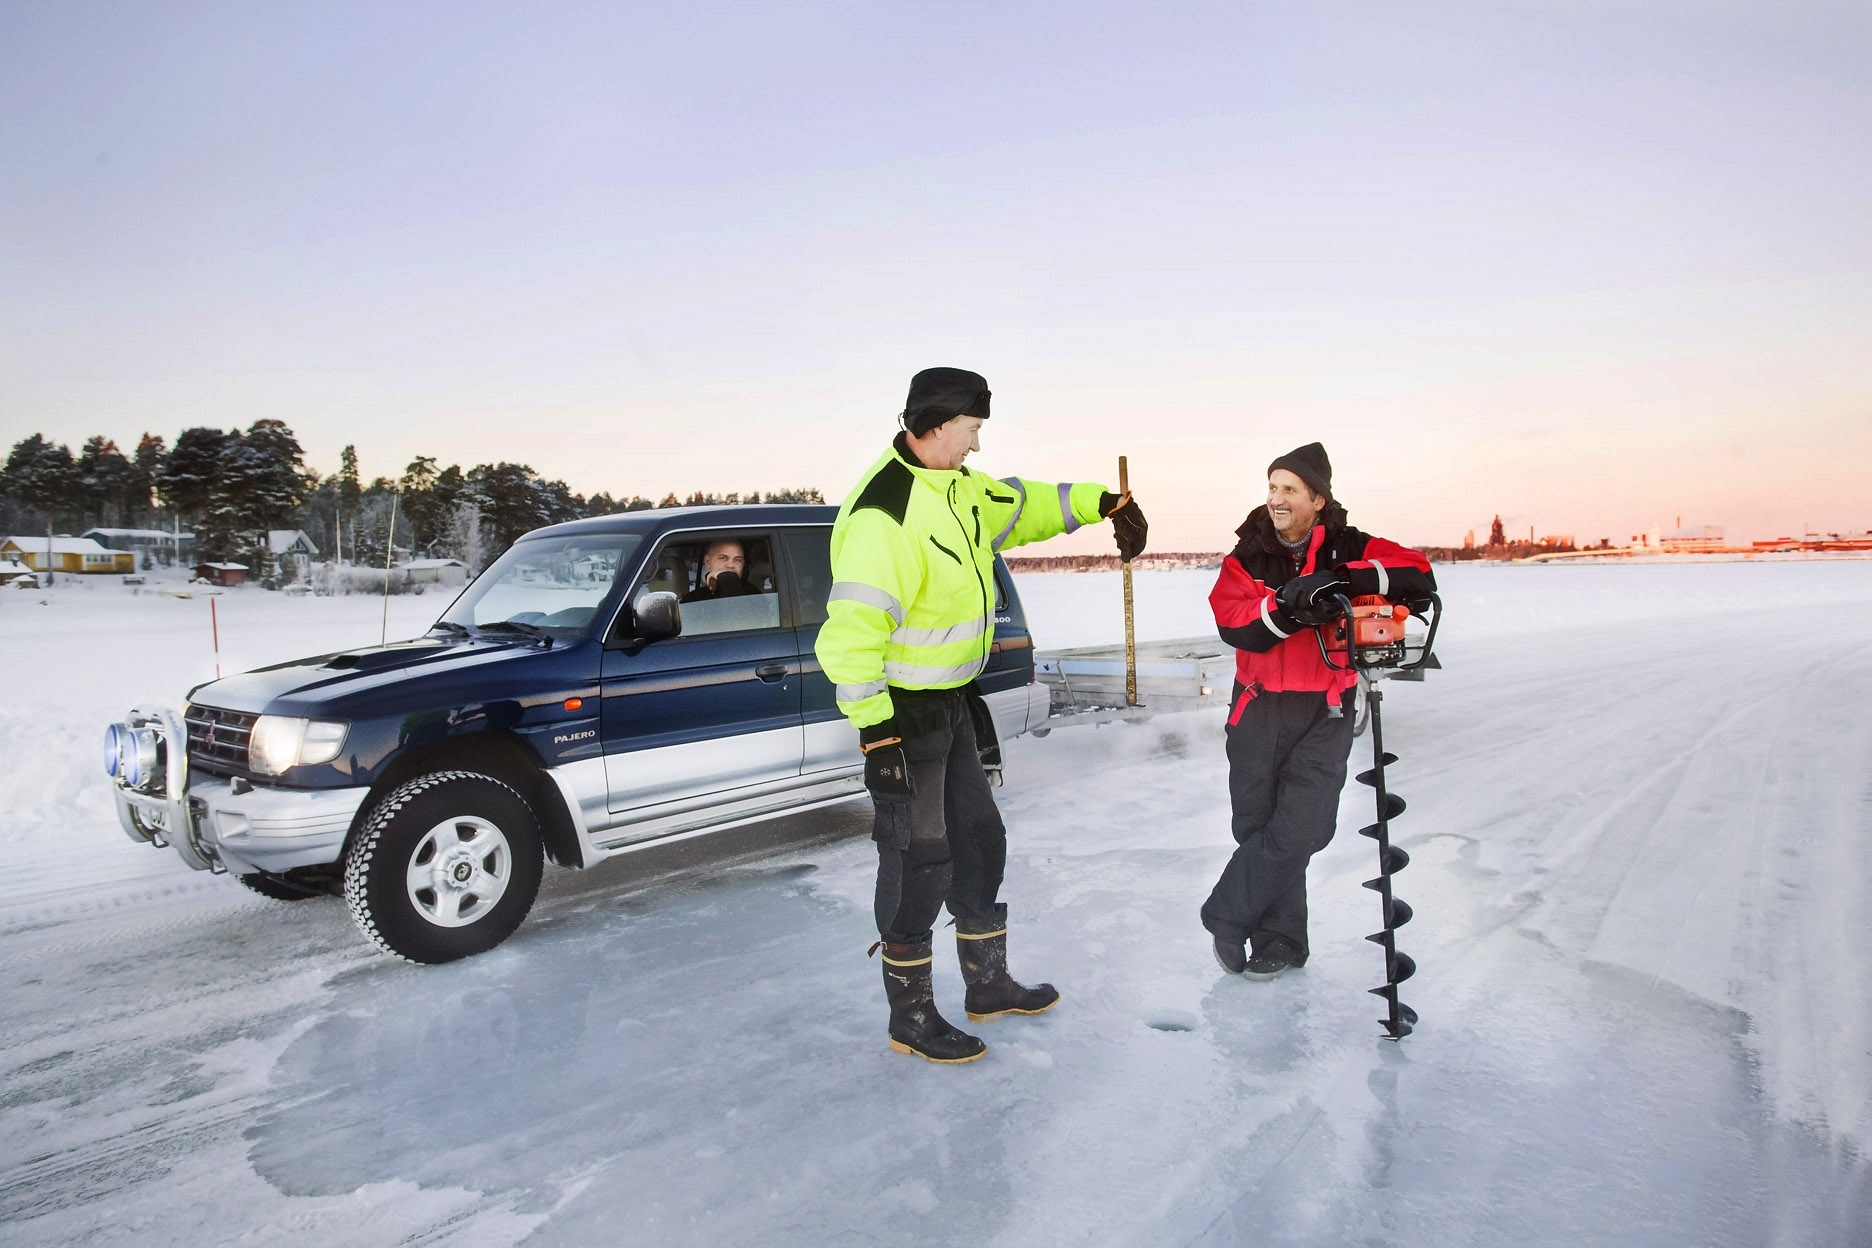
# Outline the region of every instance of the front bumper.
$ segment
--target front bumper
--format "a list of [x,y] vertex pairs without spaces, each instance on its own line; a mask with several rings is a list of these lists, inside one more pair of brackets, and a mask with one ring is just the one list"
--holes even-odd
[[188,771],[184,745],[171,751],[169,742],[187,742],[180,718],[167,710],[140,710],[132,713],[132,722],[157,728],[163,737],[165,775],[147,791],[112,785],[120,823],[131,839],[173,849],[192,869],[245,874],[257,871],[282,872],[293,868],[334,863],[340,859],[352,824],[369,791],[368,786],[327,789],[272,788]]
[[370,790],[365,787],[317,790],[288,790],[255,786],[239,793],[232,782],[197,775],[179,801],[115,787],[120,822],[134,839],[173,847],[193,869],[250,873],[255,871],[282,872],[293,868],[334,863],[341,857],[352,822]]

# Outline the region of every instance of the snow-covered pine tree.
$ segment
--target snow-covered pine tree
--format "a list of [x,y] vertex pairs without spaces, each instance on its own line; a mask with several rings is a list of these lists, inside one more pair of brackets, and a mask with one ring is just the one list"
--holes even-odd
[[63,444],[53,444],[38,433],[17,442],[10,452],[4,472],[0,477],[0,490],[17,503],[42,514],[47,537],[48,565],[45,573],[47,585],[54,582],[50,563],[50,548],[57,515],[68,513],[78,505],[80,490],[79,472],[69,447]]

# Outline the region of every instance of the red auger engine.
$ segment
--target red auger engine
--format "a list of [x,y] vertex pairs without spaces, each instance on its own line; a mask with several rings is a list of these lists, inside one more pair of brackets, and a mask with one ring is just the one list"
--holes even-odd
[[[1346,600],[1346,615],[1320,629],[1323,654],[1344,653],[1348,650],[1348,629],[1355,652],[1349,665],[1361,669],[1403,665],[1405,661],[1405,621],[1409,618],[1410,609],[1377,596],[1362,596]],[[1347,666],[1327,657],[1328,666]]]

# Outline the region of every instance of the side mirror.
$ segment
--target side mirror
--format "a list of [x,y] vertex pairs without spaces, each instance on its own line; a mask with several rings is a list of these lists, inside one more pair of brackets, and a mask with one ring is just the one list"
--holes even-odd
[[633,620],[632,635],[638,640],[649,642],[680,636],[682,629],[680,601],[676,594],[666,591],[646,591],[639,594],[632,604]]

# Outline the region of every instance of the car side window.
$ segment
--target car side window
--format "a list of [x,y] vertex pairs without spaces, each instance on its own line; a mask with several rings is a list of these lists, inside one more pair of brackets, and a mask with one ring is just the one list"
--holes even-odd
[[1010,608],[1010,598],[1005,578],[1009,575],[1004,566],[997,561],[994,573],[996,596],[994,608],[995,614],[999,616],[1008,614]]
[[827,606],[832,580],[829,550],[831,532],[829,528],[813,527],[786,531],[781,538],[785,545],[798,607],[798,623],[803,626],[822,624],[827,618]]
[[682,535],[664,544],[652,559],[642,590],[674,592],[681,601],[682,638],[776,628],[780,626],[780,574],[771,537],[728,531],[714,534]]

